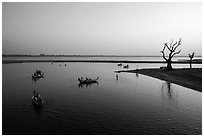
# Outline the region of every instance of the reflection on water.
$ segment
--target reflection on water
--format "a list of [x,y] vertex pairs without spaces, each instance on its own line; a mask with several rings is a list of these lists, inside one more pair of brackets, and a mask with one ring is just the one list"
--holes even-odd
[[[145,134],[202,134],[202,93],[170,83],[142,75],[131,73],[124,73],[116,74],[113,72],[119,68],[117,64],[95,63],[69,63],[69,68],[62,64],[60,68],[58,63],[24,63],[22,64],[12,64],[2,65],[2,122],[3,134],[78,134],[82,135],[87,134],[93,135],[100,134],[98,135],[116,134],[120,135]],[[43,97],[44,104],[42,108],[35,108],[32,104],[31,98],[33,94],[33,89],[40,93]],[[99,83],[79,85],[77,78],[82,76],[93,77],[100,77]],[[35,81],[31,80],[31,74],[37,69],[41,70],[45,73],[45,77]]]
[[116,76],[116,81],[118,81],[119,77],[117,73]]
[[44,79],[44,77],[40,77],[42,78],[33,78],[31,79],[35,82],[41,79]]
[[162,85],[162,92],[165,96],[165,93],[167,95],[167,99],[172,99],[172,93],[173,91],[171,87],[171,83],[167,81],[165,81]]
[[79,83],[78,86],[80,88],[86,87],[87,88],[89,86],[93,85],[97,85],[97,87],[99,83],[97,82],[93,83],[89,83],[83,84]]
[[166,81],[162,83],[162,89],[161,87],[162,94],[162,98],[164,98],[168,100],[173,100],[177,97],[176,96],[170,82]]
[[43,106],[41,107],[37,107],[33,104],[32,103],[33,107],[32,106],[33,110],[37,115],[38,116],[42,116],[43,112]]
[[167,81],[163,82],[162,85],[161,91],[162,99],[163,99],[167,101],[171,104],[172,104],[176,105],[177,103],[177,97],[176,93],[173,88],[172,85],[173,84]]

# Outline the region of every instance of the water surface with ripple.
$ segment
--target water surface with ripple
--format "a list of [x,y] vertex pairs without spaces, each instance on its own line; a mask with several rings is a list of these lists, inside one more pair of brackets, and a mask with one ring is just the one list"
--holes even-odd
[[[37,134],[68,135],[75,134],[84,135],[82,134],[108,135],[149,134],[202,134],[202,93],[197,91],[164,81],[138,74],[122,73],[118,73],[118,80],[114,71],[122,69],[115,64],[111,63],[23,63],[19,64],[2,64],[2,134]],[[37,108],[32,105],[31,99],[34,89],[43,96],[44,104],[42,108]],[[76,78],[81,77],[99,77],[98,83],[80,86]],[[31,75],[36,69],[40,69],[45,73],[45,77],[35,81],[32,80]],[[135,64],[130,65],[130,69],[138,66]],[[140,64],[140,66],[149,66],[145,64]],[[156,66],[162,65],[158,63]]]

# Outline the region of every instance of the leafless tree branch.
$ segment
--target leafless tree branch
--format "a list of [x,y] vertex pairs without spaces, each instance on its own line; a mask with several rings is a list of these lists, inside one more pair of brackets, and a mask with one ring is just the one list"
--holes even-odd
[[188,54],[191,59],[193,58],[195,53],[193,52],[192,54]]
[[166,46],[164,44],[163,50],[161,52],[163,56],[164,59],[167,60],[166,56],[165,58],[165,53],[164,53]]
[[172,49],[173,40],[171,40],[170,49]]
[[[173,45],[172,49],[173,47],[173,53],[177,48],[177,47],[181,45],[181,38],[180,38],[177,45],[174,47]],[[176,43],[177,43],[177,42],[176,41]]]
[[178,52],[174,52],[172,55],[172,57],[175,55],[180,53],[181,51],[180,49]]
[[165,46],[170,50],[171,50],[167,43],[164,43]]

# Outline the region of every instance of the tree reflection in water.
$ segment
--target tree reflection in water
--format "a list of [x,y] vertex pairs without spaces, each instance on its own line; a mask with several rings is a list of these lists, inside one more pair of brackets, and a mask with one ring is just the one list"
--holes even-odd
[[162,100],[171,104],[172,105],[177,105],[177,96],[175,91],[173,87],[172,89],[172,84],[170,82],[166,81],[163,83],[162,82],[161,94],[162,96]]

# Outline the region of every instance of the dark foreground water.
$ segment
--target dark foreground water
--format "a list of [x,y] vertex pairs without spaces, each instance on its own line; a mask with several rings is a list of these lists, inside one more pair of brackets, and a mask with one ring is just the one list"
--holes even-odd
[[[90,134],[164,134],[202,134],[202,93],[170,83],[142,75],[131,74],[127,73],[120,73],[117,81],[114,71],[121,69],[117,64],[109,64],[101,63],[97,64],[83,63],[65,63],[60,63],[53,63],[23,63],[21,64],[2,64],[2,103],[2,133],[5,134]],[[34,90],[38,91],[43,96],[44,104],[42,108],[37,108],[32,105],[31,98]],[[99,83],[90,85],[79,86],[76,78],[81,77],[99,77]],[[36,69],[40,69],[45,73],[45,77],[35,81],[32,80],[31,75]]]

